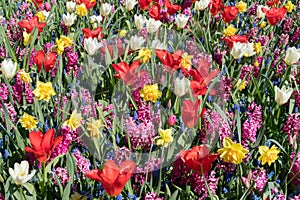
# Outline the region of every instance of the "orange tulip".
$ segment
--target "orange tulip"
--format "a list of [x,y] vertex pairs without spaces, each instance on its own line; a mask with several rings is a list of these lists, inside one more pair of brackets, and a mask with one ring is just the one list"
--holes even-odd
[[28,34],[32,32],[32,31],[36,26],[38,29],[38,31],[39,33],[43,31],[43,29],[46,25],[45,21],[44,23],[39,23],[39,21],[38,17],[34,16],[31,20],[23,19],[23,21],[19,22],[18,23],[19,26],[26,29],[26,31]]

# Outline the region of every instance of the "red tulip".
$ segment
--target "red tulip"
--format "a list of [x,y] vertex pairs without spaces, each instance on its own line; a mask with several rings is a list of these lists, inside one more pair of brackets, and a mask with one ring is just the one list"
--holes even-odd
[[166,50],[164,50],[156,49],[155,54],[156,52],[156,55],[160,60],[166,69],[171,70],[176,70],[178,68],[182,57],[180,56],[183,54],[182,51],[179,50],[172,54]]
[[88,10],[89,10],[96,5],[97,1],[96,3],[96,0],[95,1],[87,0],[80,0],[80,3],[79,4],[83,3],[83,5],[84,3],[87,9]]
[[223,12],[222,13],[222,18],[224,21],[224,22],[228,23],[233,20],[234,20],[234,19],[237,15],[238,13],[239,15],[239,9],[235,6],[226,6]]
[[223,8],[224,4],[223,6],[222,0],[211,0],[209,5],[210,7],[210,13],[214,16],[218,14]]
[[267,1],[266,4],[270,7],[272,7],[279,4],[279,0],[269,0],[271,1]]
[[191,169],[192,169],[199,172],[204,173],[208,171],[212,168],[212,163],[217,159],[218,155],[219,154],[210,154],[210,150],[208,146],[206,145],[202,145],[200,146],[194,146],[191,150],[187,150],[185,151],[183,150],[180,152],[180,156],[185,165]]
[[156,4],[152,6],[149,11],[149,16],[156,20],[160,20],[161,18],[160,14],[161,8],[162,7],[158,4]]
[[62,140],[63,138],[64,137],[60,136],[54,139],[54,135],[55,135],[54,129],[49,129],[44,135],[42,132],[38,131],[34,132],[34,131],[29,133],[29,137],[32,148],[31,148],[27,146],[25,147],[25,151],[28,153],[33,153],[36,158],[37,159],[42,163],[47,161],[50,157],[53,151],[58,145]]
[[82,32],[84,36],[84,38],[87,38],[92,37],[94,40],[94,38],[98,38],[100,33],[100,38],[104,37],[104,34],[100,32],[102,32],[102,28],[100,27],[96,29],[92,31],[92,30],[88,28],[84,28],[83,27]]
[[269,9],[263,8],[262,7],[262,11],[265,13],[269,23],[272,25],[275,25],[281,20],[285,17],[287,11],[285,7],[280,7],[282,8],[272,8],[268,10]]
[[181,10],[181,6],[180,5],[176,5],[171,3],[170,0],[166,0],[165,3],[166,9],[167,7],[167,12],[172,16],[176,13]]
[[194,102],[190,100],[184,100],[182,104],[182,119],[186,127],[191,128],[195,127],[198,121],[199,117],[203,116],[204,112],[205,114],[205,109],[203,109],[200,115],[198,114],[200,107],[200,101],[199,99],[195,101]]
[[[189,73],[192,77],[194,79],[190,81],[190,86],[193,93],[196,98],[199,95],[205,95],[208,89],[209,84],[212,79],[218,75],[220,71],[219,69],[215,69],[210,72],[209,73],[210,63],[205,59],[201,59],[201,61],[200,61],[197,69],[190,70]],[[210,95],[214,95],[215,94],[215,90],[213,88],[210,92]]]
[[96,170],[92,170],[86,173],[86,176],[94,180],[101,182],[103,187],[110,196],[115,196],[119,195],[122,191],[127,182],[132,176],[135,170],[136,166],[134,162],[129,160],[126,161],[121,164],[120,167],[112,160],[108,160],[104,165],[103,169]]
[[233,48],[233,43],[236,42],[244,43],[248,43],[248,37],[245,35],[239,36],[241,35],[232,35],[234,36],[230,36],[226,38],[222,38],[222,40],[226,42],[231,50],[232,46]]
[[44,23],[39,23],[39,21],[38,17],[34,16],[31,20],[23,19],[23,21],[22,22],[18,22],[18,25],[21,27],[26,29],[26,31],[28,34],[32,32],[32,31],[36,26],[38,29],[38,31],[39,33],[43,31],[43,29],[46,25],[45,21]]
[[43,4],[43,0],[34,0],[32,1],[36,7],[40,8]]
[[44,64],[45,71],[48,72],[52,70],[55,64],[56,60],[57,54],[53,52],[51,52],[46,56],[44,52],[41,50],[39,50],[36,54],[35,58],[34,56],[34,61],[38,67],[38,70],[39,72]]
[[152,1],[153,0],[138,0],[139,5],[142,10],[147,10],[150,5]]

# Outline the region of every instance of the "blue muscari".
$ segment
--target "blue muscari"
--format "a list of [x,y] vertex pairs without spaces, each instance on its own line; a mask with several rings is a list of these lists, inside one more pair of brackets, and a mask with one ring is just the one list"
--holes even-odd
[[271,179],[275,173],[273,172],[275,171],[271,171],[268,175],[268,177],[267,175],[268,179]]

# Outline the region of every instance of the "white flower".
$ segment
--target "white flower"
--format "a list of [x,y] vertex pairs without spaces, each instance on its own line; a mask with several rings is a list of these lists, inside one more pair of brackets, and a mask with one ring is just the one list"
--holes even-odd
[[294,64],[299,60],[300,56],[300,49],[296,49],[295,47],[289,47],[286,52],[286,56],[285,56],[284,60],[287,65],[292,65]]
[[24,184],[29,180],[35,175],[36,170],[32,170],[30,175],[29,172],[29,165],[28,161],[22,161],[21,164],[17,163],[14,164],[14,169],[10,168],[9,169],[9,174],[10,174],[12,178],[15,183],[15,184],[19,185],[23,185]]
[[186,94],[187,90],[188,86],[189,87],[186,82],[186,78],[185,77],[181,78],[177,77],[175,80],[174,85],[174,91],[173,91],[176,96],[179,97],[180,97]]
[[137,29],[140,30],[143,28],[146,22],[146,17],[143,17],[145,16],[135,14],[134,17],[134,21]]
[[189,16],[187,16],[183,14],[180,14],[175,17],[175,22],[176,26],[180,29],[183,29],[186,25],[189,19]]
[[262,5],[258,5],[257,7],[256,14],[258,18],[264,18],[265,16],[265,14],[262,10],[262,8],[269,9],[269,7],[267,6]]
[[86,39],[84,39],[84,48],[90,56],[94,55],[97,50],[101,47],[102,47],[102,43],[99,43],[97,39],[95,38],[93,39],[90,37]]
[[97,28],[100,26],[103,19],[101,15],[98,16],[94,15],[92,16],[90,16],[89,20],[90,18],[90,22],[95,30]]
[[287,88],[284,86],[280,89],[276,86],[274,87],[275,93],[275,100],[279,106],[285,104],[289,99],[293,92],[293,89],[291,88]]
[[50,17],[50,11],[43,10],[42,13],[44,15],[46,20],[49,18],[50,20],[49,15]]
[[75,21],[77,16],[73,13],[71,14],[67,13],[67,15],[63,14],[63,18],[64,24],[68,27],[72,26],[73,25]]
[[254,43],[248,43],[247,46],[246,50],[244,54],[245,57],[250,57],[256,54],[256,52],[254,50],[254,45],[253,47]]
[[112,7],[109,3],[105,3],[101,5],[101,13],[104,17],[105,16],[109,15],[110,11],[111,13]]
[[137,50],[141,48],[145,41],[146,40],[142,37],[141,36],[139,37],[136,35],[131,37],[129,42],[130,46],[131,49],[133,50]]
[[207,8],[211,0],[199,0],[201,1],[196,1],[195,4],[195,10],[203,10]]
[[152,41],[151,45],[151,49],[155,49],[153,50],[157,49],[162,50],[166,50],[167,48],[167,46],[163,43],[161,42],[157,39],[156,39]]
[[70,1],[66,3],[67,12],[71,13],[75,10],[76,4],[76,2],[75,2]]
[[125,6],[128,11],[131,11],[137,3],[137,1],[135,0],[125,0]]
[[13,78],[15,76],[17,65],[16,63],[12,63],[14,62],[10,59],[5,59],[1,64],[2,74],[8,79]]
[[150,19],[146,21],[146,28],[148,33],[153,33],[157,31],[160,27],[162,23],[161,21],[155,20],[152,18],[150,18]]
[[233,44],[233,48],[231,50],[231,55],[235,58],[233,59],[238,59],[242,58],[245,53],[246,53],[248,49],[248,45],[246,43],[234,42]]

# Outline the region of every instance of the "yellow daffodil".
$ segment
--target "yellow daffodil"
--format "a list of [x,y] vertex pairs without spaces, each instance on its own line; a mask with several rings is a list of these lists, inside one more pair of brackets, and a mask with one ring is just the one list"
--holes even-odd
[[139,53],[137,59],[141,59],[141,62],[144,63],[149,62],[149,61],[151,57],[152,51],[150,49],[146,48],[143,48],[139,50]]
[[225,137],[223,141],[223,148],[222,148],[218,150],[218,154],[220,154],[220,157],[226,162],[230,162],[236,164],[240,164],[244,158],[245,158],[247,153],[249,152],[248,150],[243,148],[243,146],[239,143],[235,143],[229,138]]
[[30,76],[28,72],[27,74],[23,68],[21,71],[20,69],[19,75],[21,79],[24,83],[31,83],[32,81],[31,77]]
[[93,118],[91,118],[90,122],[87,122],[87,131],[91,132],[90,133],[91,138],[92,137],[96,137],[97,138],[102,137],[102,132],[101,134],[100,128],[103,127],[102,122],[101,120],[96,120]]
[[247,9],[247,4],[245,2],[241,1],[237,3],[236,6],[238,8],[239,12],[245,12]]
[[29,40],[30,36],[30,34],[28,34],[25,30],[23,33],[23,37],[24,39],[23,44],[26,46]]
[[121,30],[119,34],[121,38],[124,38],[126,36],[127,32],[126,30]]
[[259,153],[262,155],[257,159],[260,161],[262,161],[262,165],[265,165],[267,162],[269,166],[278,159],[278,154],[280,153],[280,149],[279,151],[276,146],[273,145],[269,150],[269,147],[265,146],[260,146],[259,149]]
[[30,115],[25,112],[24,113],[23,115],[19,120],[23,128],[25,128],[27,130],[31,130],[35,129],[37,124],[38,124],[38,120],[34,120],[36,119],[34,117]]
[[62,54],[65,48],[67,47],[71,47],[72,45],[73,40],[72,38],[61,35],[59,40],[57,37],[55,41],[56,43],[56,50],[58,54]]
[[192,55],[187,55],[189,54],[185,52],[182,56],[181,63],[180,61],[179,67],[184,68],[188,70],[190,70],[192,63],[191,61],[193,57]]
[[260,27],[262,30],[265,26],[266,28],[267,23],[264,21],[263,21],[260,26]]
[[45,83],[40,81],[38,81],[36,89],[33,92],[33,93],[38,100],[44,100],[48,102],[52,96],[56,95],[56,94],[53,87],[52,88],[52,83],[50,82]]
[[166,148],[173,140],[172,131],[171,129],[167,129],[165,130],[160,128],[159,131],[159,135],[161,136],[157,139],[156,144],[156,145],[160,146],[164,145]]
[[63,126],[65,126],[69,127],[71,131],[76,130],[81,124],[81,122],[82,118],[80,113],[77,113],[77,112],[76,108],[72,113],[70,118],[63,123]]
[[82,3],[82,4],[76,6],[76,14],[80,16],[81,17],[86,16],[88,13],[88,11],[85,5],[85,4]]
[[158,98],[162,95],[162,93],[158,88],[158,84],[156,83],[157,84],[149,85],[145,85],[143,89],[141,90],[140,91],[140,96],[146,101],[152,101],[154,103],[156,102]]
[[259,42],[255,43],[254,43],[253,47],[255,52],[258,54],[262,53],[262,50],[261,43]]
[[247,81],[243,81],[240,79],[239,79],[235,86],[236,89],[237,87],[240,92],[241,90],[242,92],[243,88],[244,90],[247,85]]
[[287,12],[291,13],[294,9],[295,5],[290,1],[288,1],[285,5],[286,10],[287,8]]
[[42,11],[40,11],[36,13],[35,16],[38,17],[40,23],[45,21],[46,17],[44,16]]
[[229,26],[225,29],[224,28],[223,34],[228,37],[231,36],[235,35],[235,34],[237,30],[232,24]]

